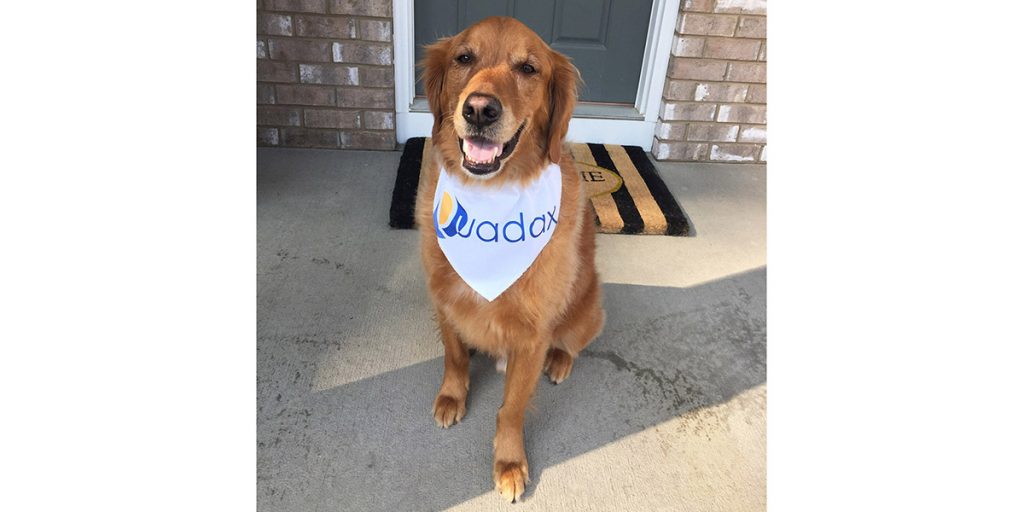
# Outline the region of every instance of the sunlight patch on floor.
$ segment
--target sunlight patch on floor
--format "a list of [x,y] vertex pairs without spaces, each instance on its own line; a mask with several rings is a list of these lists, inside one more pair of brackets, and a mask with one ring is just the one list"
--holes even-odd
[[[741,233],[729,233],[730,239],[723,239],[721,234],[713,232],[693,238],[629,235],[598,235],[597,266],[602,282],[609,283],[674,287],[690,287],[766,266],[767,262],[766,247],[763,235],[745,235]],[[744,250],[737,250],[737,246],[742,246]]]
[[[542,474],[531,474],[533,489],[528,489],[526,500],[515,505],[515,510],[580,510],[589,508],[587,504],[600,503],[603,510],[632,510],[637,503],[663,503],[667,510],[737,511],[764,511],[766,498],[765,476],[766,472],[766,385],[762,384],[741,393],[724,403],[692,411],[617,440],[612,443],[545,468]],[[496,492],[489,491],[459,504],[448,510],[487,510],[510,506],[502,502]],[[586,435],[586,426],[580,425],[580,435]],[[542,431],[526,435],[544,435]]]

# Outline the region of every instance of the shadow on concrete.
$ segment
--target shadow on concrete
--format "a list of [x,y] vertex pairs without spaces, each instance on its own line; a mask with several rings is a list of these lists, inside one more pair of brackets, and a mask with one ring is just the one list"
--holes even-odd
[[[258,502],[260,510],[441,510],[494,490],[491,478],[491,443],[504,380],[487,357],[476,355],[471,366],[471,387],[466,418],[450,430],[436,427],[429,411],[441,379],[442,361],[437,358],[282,402],[263,394],[258,423]],[[759,268],[686,289],[605,283],[605,306],[609,316],[604,333],[583,352],[567,382],[557,386],[541,382],[526,421],[526,441],[532,480],[525,499],[545,483],[545,469],[702,407],[719,404],[766,381],[765,268]],[[397,340],[380,350],[401,350],[403,340]],[[344,334],[331,341],[345,345]],[[424,334],[434,327],[424,322]]]

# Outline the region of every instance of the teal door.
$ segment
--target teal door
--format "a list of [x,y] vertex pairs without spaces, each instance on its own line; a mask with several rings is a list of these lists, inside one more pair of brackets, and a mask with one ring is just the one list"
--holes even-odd
[[[423,58],[423,46],[445,36],[454,35],[483,18],[499,15],[515,17],[531,28],[554,49],[571,57],[585,82],[580,91],[580,101],[633,105],[636,99],[653,0],[416,0],[414,10],[416,62]],[[423,96],[422,84],[417,82],[416,94]]]

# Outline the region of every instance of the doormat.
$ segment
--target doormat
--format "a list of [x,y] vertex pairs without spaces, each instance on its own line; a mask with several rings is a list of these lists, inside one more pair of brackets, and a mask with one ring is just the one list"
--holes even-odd
[[[596,213],[598,232],[620,234],[649,234],[679,236],[689,236],[693,231],[690,221],[659,175],[643,149],[638,146],[624,146],[609,144],[569,143],[571,154],[587,190]],[[390,210],[390,227],[401,229],[413,229],[416,194],[421,172],[426,172],[424,162],[429,162],[431,143],[429,138],[418,137],[407,140],[399,165]]]

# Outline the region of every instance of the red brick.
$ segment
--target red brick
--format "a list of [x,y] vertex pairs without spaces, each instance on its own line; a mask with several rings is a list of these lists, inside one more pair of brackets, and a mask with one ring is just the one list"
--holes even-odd
[[764,15],[767,11],[766,4],[766,0],[717,0],[715,8],[715,13],[733,13],[756,14]]
[[722,102],[744,102],[747,92],[748,84],[739,84],[710,82],[708,83],[698,83],[695,88],[694,95],[691,99],[695,101]]
[[302,83],[339,85],[359,85],[358,68],[351,66],[328,64],[299,64],[299,78]]
[[755,124],[764,124],[766,121],[766,106],[760,105],[738,104],[740,105],[720,105],[717,121],[722,122],[731,122]]
[[687,124],[685,123],[679,123],[659,122],[656,128],[655,134],[657,138],[664,141],[673,140],[680,141],[684,140],[684,136]]
[[347,14],[364,16],[383,17],[392,17],[392,0],[331,0],[331,12],[337,14]]
[[701,59],[676,58],[672,58],[668,72],[668,76],[672,78],[676,78],[698,80],[722,80],[725,76],[728,63],[721,61]]
[[725,38],[708,38],[704,50],[704,57],[709,58],[740,60],[748,60],[753,61],[757,59],[761,43],[759,40],[747,39]]
[[680,36],[678,35],[674,37],[674,44],[671,52],[673,56],[682,57],[700,57],[704,50],[704,38],[691,36]]
[[331,58],[330,41],[287,39],[271,39],[269,43],[271,59],[282,60],[312,62],[330,62]]
[[283,107],[264,106],[257,108],[257,125],[282,126],[301,126],[301,114],[299,109]]
[[281,146],[320,148],[338,148],[339,134],[337,130],[331,130],[300,128],[281,128]]
[[278,104],[309,105],[335,105],[335,91],[333,87],[312,85],[279,85],[276,90],[276,99]]
[[767,143],[767,130],[765,126],[744,126],[740,131],[737,141],[744,142]]
[[318,109],[306,109],[304,126],[311,128],[359,128],[360,124],[360,119],[359,112],[327,109],[322,110]]
[[660,117],[663,121],[684,120],[695,120],[710,121],[714,120],[715,110],[716,105],[712,104],[696,103],[680,103],[668,102],[663,104]]
[[295,24],[297,35],[307,37],[341,38],[348,39],[356,38],[356,25],[355,21],[349,18],[333,16],[296,16],[295,20]]
[[366,111],[362,113],[363,128],[374,130],[395,130],[394,116],[394,112],[370,111]]
[[657,160],[698,161],[706,160],[708,148],[707,143],[666,142],[655,139],[652,150],[652,153]]
[[265,9],[269,11],[311,12],[322,13],[326,12],[326,4],[325,0],[265,0]]
[[274,89],[273,85],[257,83],[257,104],[275,104],[275,99]]
[[364,86],[373,87],[394,87],[394,69],[391,67],[364,67],[360,67],[360,84]]
[[355,149],[364,149],[393,150],[395,147],[395,134],[392,130],[391,132],[343,132],[341,135],[341,147]]
[[766,84],[750,84],[746,100],[747,103],[754,103],[763,104],[767,103],[766,88]]
[[288,36],[293,35],[292,20],[291,16],[287,15],[263,13],[257,13],[257,34],[281,35]]
[[766,64],[757,62],[730,62],[728,71],[726,75],[728,81],[766,83]]
[[297,79],[296,74],[296,64],[285,62],[273,62],[265,60],[257,60],[257,78],[259,81],[276,82],[290,82],[294,83]]
[[767,29],[766,17],[752,17],[745,16],[740,17],[735,35],[738,37],[761,38],[761,39],[766,38],[766,27]]
[[257,145],[268,146],[275,146],[279,144],[278,130],[277,128],[257,127]]
[[359,38],[363,40],[390,42],[392,39],[392,21],[365,19],[358,20],[359,32]]
[[685,0],[682,5],[682,10],[690,12],[712,12],[715,4],[715,0]]
[[711,146],[709,158],[713,161],[754,162],[756,161],[761,150],[761,146],[754,144],[715,144]]
[[338,88],[337,93],[338,106],[350,108],[368,108],[389,109],[394,107],[394,89],[388,89],[346,88]]
[[716,123],[692,123],[687,127],[686,139],[692,141],[735,141],[739,131],[739,125],[732,125]]
[[379,65],[392,65],[392,47],[389,45],[372,44],[359,42],[333,42],[333,62],[356,63]]
[[682,15],[676,31],[682,34],[725,36],[731,36],[734,34],[738,16],[706,14],[700,14],[687,12]]
[[689,101],[693,99],[697,82],[673,80],[666,80],[666,84],[664,94],[664,98],[668,100],[676,100]]

